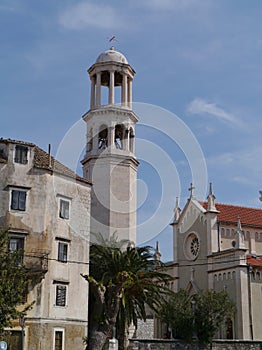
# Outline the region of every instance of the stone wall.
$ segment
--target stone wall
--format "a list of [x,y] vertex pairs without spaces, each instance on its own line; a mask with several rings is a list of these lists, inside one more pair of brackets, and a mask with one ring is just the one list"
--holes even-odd
[[197,349],[206,350],[211,350],[209,349],[216,350],[262,350],[262,341],[226,340],[221,340],[213,341],[213,343],[206,347],[199,347],[195,345],[186,344],[178,340],[163,340],[157,339],[151,340],[139,339],[131,339],[129,349],[132,350],[199,350]]

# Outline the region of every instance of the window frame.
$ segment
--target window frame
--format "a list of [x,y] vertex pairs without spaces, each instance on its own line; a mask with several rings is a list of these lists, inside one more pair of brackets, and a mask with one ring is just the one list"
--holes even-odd
[[[24,255],[25,249],[26,235],[23,233],[9,231],[8,238],[8,248],[9,252],[16,252],[21,251],[22,253],[21,258],[20,256],[16,263],[18,265],[22,265],[24,262]],[[10,246],[11,240],[18,241],[22,242],[21,247],[18,247],[18,249],[9,249],[12,247]]]
[[59,203],[59,216],[60,218],[65,220],[69,220],[70,216],[70,201],[66,199],[62,198],[60,198]]
[[63,328],[54,328],[53,339],[53,350],[56,350],[56,333],[62,333],[62,346],[61,350],[64,350],[65,348],[65,329]]
[[[24,212],[26,211],[27,203],[27,190],[22,188],[11,188],[10,191],[10,209],[16,211]],[[23,199],[22,195],[23,193],[24,197]],[[17,195],[17,199],[16,197]]]
[[28,150],[29,150],[28,146],[22,145],[15,145],[14,160],[15,163],[20,164],[24,164],[22,165],[28,164]]
[[58,258],[57,258],[59,262],[67,263],[68,261],[68,256],[69,246],[68,242],[60,241],[58,241]]
[[[67,297],[68,289],[67,287],[68,283],[55,282],[55,306],[60,307],[66,307],[67,305]],[[62,297],[58,294],[62,292],[63,290],[64,295]],[[59,302],[60,298],[62,298],[62,303]]]

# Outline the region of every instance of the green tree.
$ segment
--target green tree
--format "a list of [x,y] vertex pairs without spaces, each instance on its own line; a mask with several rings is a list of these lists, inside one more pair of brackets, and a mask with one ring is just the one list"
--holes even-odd
[[0,267],[1,265],[0,274],[0,334],[4,333],[4,328],[8,327],[12,327],[12,321],[18,318],[21,314],[26,312],[26,308],[21,311],[18,311],[17,306],[23,304],[27,285],[28,282],[26,270],[22,263],[23,251],[9,252],[9,244],[8,231],[4,230],[0,230]]
[[201,293],[195,296],[196,306],[196,320],[195,322],[196,330],[200,343],[206,344],[211,342],[216,333],[225,320],[227,318],[231,318],[234,314],[235,310],[235,306],[234,302],[230,299],[226,291],[218,291],[208,290]]
[[218,330],[225,320],[225,319],[234,315],[235,309],[235,305],[229,297],[226,291],[216,291],[212,290],[206,291],[201,291],[197,294],[191,296],[184,290],[180,290],[179,292],[172,296],[164,307],[161,308],[158,313],[158,317],[172,328],[174,337],[182,339],[191,342],[196,334],[200,344],[206,344],[210,343]]
[[117,336],[119,340],[119,349],[124,349],[126,330],[132,322],[137,326],[137,319],[146,319],[146,305],[148,305],[154,310],[158,309],[165,300],[165,297],[168,290],[164,283],[171,277],[155,270],[156,263],[153,250],[149,247],[134,247],[130,245],[123,249],[118,245],[109,246],[96,244],[91,246],[90,255],[90,274],[82,276],[89,282],[90,290],[90,303],[89,338],[89,349],[96,350],[101,350],[106,342],[112,334],[112,329],[116,326],[118,332]]

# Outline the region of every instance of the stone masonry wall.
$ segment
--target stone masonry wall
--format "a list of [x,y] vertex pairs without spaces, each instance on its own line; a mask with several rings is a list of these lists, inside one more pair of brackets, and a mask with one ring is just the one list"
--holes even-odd
[[199,347],[195,345],[186,344],[178,340],[163,340],[157,339],[151,340],[139,339],[141,340],[135,339],[131,339],[129,349],[132,350],[199,350],[197,349],[206,350],[211,350],[209,349],[216,350],[262,350],[262,341],[245,341],[231,340],[229,341],[225,340],[221,340],[213,341],[209,346],[205,347]]

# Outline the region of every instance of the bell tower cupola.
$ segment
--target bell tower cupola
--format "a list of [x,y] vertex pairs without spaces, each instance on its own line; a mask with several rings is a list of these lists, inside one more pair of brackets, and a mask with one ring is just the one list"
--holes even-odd
[[110,49],[100,54],[92,66],[88,70],[91,83],[90,104],[90,109],[83,117],[87,127],[86,134],[86,153],[83,162],[83,176],[93,183],[91,199],[91,232],[100,235],[107,239],[114,234],[120,239],[126,239],[136,242],[136,176],[138,164],[135,155],[134,143],[135,139],[135,126],[138,119],[132,108],[132,84],[135,72],[128,62],[125,56],[111,47]]
[[[98,56],[96,63],[92,65],[88,71],[91,82],[91,88],[90,109],[98,108],[103,105],[114,105],[116,102],[115,89],[120,87],[121,93],[121,100],[117,102],[126,108],[132,108],[132,83],[135,72],[129,64],[126,58],[122,53],[115,51],[113,47]],[[102,87],[106,87],[108,93],[105,101],[101,101],[102,95]]]

